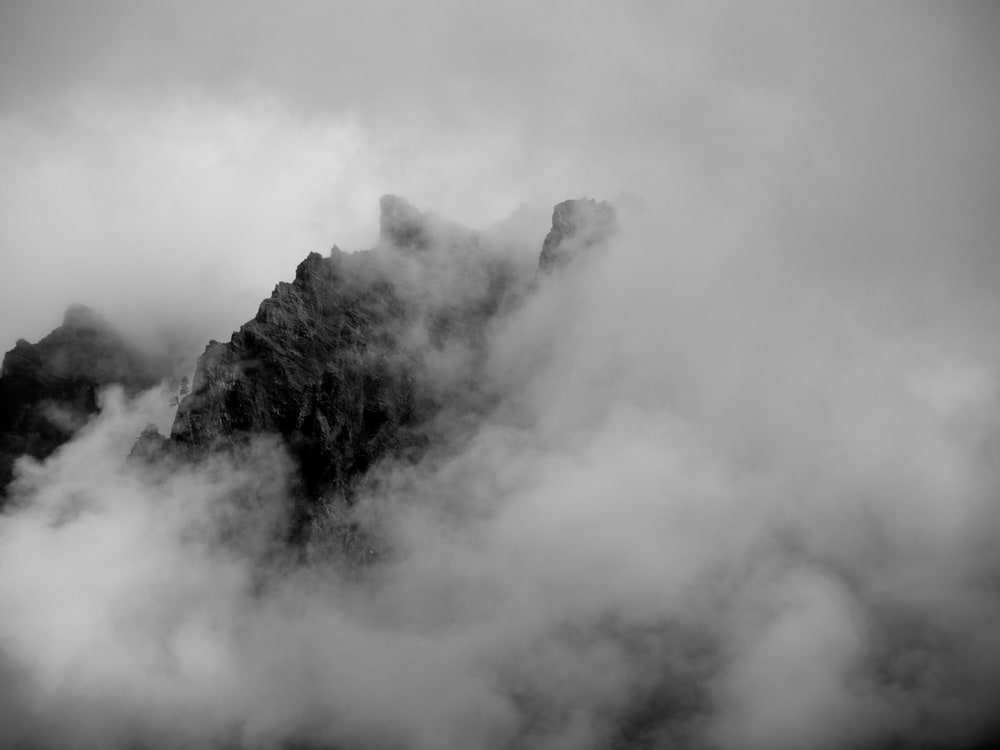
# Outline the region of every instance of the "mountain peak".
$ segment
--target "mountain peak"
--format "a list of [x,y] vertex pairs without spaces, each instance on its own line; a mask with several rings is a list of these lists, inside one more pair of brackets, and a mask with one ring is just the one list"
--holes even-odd
[[561,202],[554,207],[552,219],[552,227],[545,239],[539,261],[539,268],[546,271],[565,264],[582,251],[604,243],[618,230],[617,214],[611,204],[590,199],[572,199]]
[[76,329],[107,329],[109,326],[102,316],[93,309],[80,303],[71,303],[64,312],[62,327]]
[[427,214],[420,211],[402,197],[387,193],[380,198],[380,241],[400,247],[412,247],[424,249],[430,244],[429,227],[429,218]]
[[7,486],[12,479],[14,462],[20,455],[28,454],[37,459],[45,458],[69,439],[99,408],[98,393],[107,386],[117,383],[133,394],[151,387],[168,374],[162,363],[152,361],[122,338],[100,314],[85,305],[73,304],[66,309],[62,325],[34,344],[22,339],[4,356],[0,372],[0,506]]

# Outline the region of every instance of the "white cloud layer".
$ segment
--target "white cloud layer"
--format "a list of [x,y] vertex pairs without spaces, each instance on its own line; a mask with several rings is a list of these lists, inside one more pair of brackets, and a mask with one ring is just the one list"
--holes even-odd
[[44,335],[72,298],[91,304],[153,347],[161,327],[190,350],[229,334],[309,250],[373,245],[378,194],[391,191],[477,227],[501,218],[520,204],[633,192],[643,203],[610,253],[550,284],[492,335],[486,374],[502,404],[467,443],[414,467],[386,467],[362,510],[383,525],[399,556],[356,581],[327,570],[294,570],[267,542],[284,506],[287,462],[267,446],[235,461],[168,475],[144,474],[124,463],[131,441],[167,396],[128,404],[111,394],[99,419],[44,465],[22,464],[19,508],[0,517],[0,723],[12,737],[60,747],[274,746],[284,740],[355,747],[606,747],[641,728],[652,746],[742,748],[971,745],[994,719],[1000,678],[996,598],[1000,420],[996,278],[1000,279],[995,12],[978,6],[895,4],[838,9],[792,4],[754,12],[733,4],[297,4],[294,12],[264,3],[171,6],[8,4],[0,28],[0,258],[0,343]]
[[[737,287],[719,283],[719,259],[735,248],[720,244],[713,255],[655,252],[664,239],[659,216],[633,219],[612,251],[550,280],[492,336],[486,376],[502,401],[470,437],[413,465],[385,465],[357,510],[389,543],[389,558],[359,576],[322,565],[297,568],[271,543],[283,523],[288,462],[267,443],[199,469],[141,470],[124,460],[133,437],[168,398],[156,390],[134,405],[110,393],[101,416],[47,463],[22,463],[15,508],[0,521],[0,597],[6,713],[14,736],[61,747],[274,746],[286,741],[359,747],[600,747],[641,736],[656,746],[795,748],[934,744],[963,747],[989,731],[1000,681],[995,592],[998,476],[992,454],[1000,436],[997,361],[966,350],[961,360],[933,328],[898,337],[858,326],[808,273],[782,274],[782,253],[759,256],[760,276]],[[669,279],[666,295],[643,294],[650,278]]]
[[54,326],[69,299],[78,299],[135,328],[170,327],[223,338],[307,251],[372,244],[376,196],[390,191],[479,227],[503,217],[523,202],[544,208],[569,196],[639,194],[668,224],[685,223],[695,232],[725,224],[737,235],[762,212],[774,222],[762,242],[787,246],[794,261],[875,296],[885,278],[913,277],[934,312],[969,300],[996,268],[998,151],[992,126],[1000,112],[996,90],[995,13],[976,6],[948,9],[900,3],[853,10],[795,3],[757,12],[724,3],[436,3],[430,9],[408,3],[297,3],[295,10],[270,2],[150,5],[12,2],[4,6],[0,32],[0,197],[6,210],[0,224],[0,342],[37,338]]

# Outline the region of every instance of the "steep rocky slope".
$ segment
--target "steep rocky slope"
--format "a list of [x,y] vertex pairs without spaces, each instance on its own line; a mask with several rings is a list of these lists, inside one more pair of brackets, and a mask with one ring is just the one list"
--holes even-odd
[[[195,457],[260,433],[278,433],[284,439],[301,467],[303,521],[315,520],[315,509],[351,503],[356,485],[379,459],[413,457],[443,438],[446,427],[490,406],[491,395],[483,391],[476,373],[490,324],[529,292],[537,266],[517,262],[516,257],[489,237],[422,213],[399,197],[385,195],[381,202],[380,241],[374,249],[347,255],[335,247],[327,258],[313,253],[299,265],[293,282],[279,284],[257,312],[227,343],[211,342],[199,360],[191,394],[180,403],[169,444]],[[608,239],[613,212],[609,205],[592,201],[570,201],[557,205],[546,249],[563,262],[578,248]],[[158,439],[148,434],[145,439],[151,445]]]
[[105,321],[89,308],[74,304],[66,311],[62,325],[34,345],[22,339],[5,355],[0,373],[0,496],[11,481],[15,458],[26,454],[38,459],[45,458],[69,439],[98,409],[98,392],[107,385],[120,384],[133,393],[153,386],[167,374],[165,366],[146,357],[129,344]]
[[[294,281],[279,283],[254,316],[225,343],[211,341],[200,358],[190,392],[180,403],[169,439],[150,429],[140,436],[133,453],[150,462],[167,453],[193,461],[261,434],[280,435],[299,465],[299,526],[303,529],[317,519],[317,510],[350,506],[358,484],[376,462],[388,458],[415,458],[491,406],[491,395],[483,389],[479,371],[490,326],[535,289],[536,271],[557,269],[578,254],[607,241],[616,226],[612,206],[591,200],[571,200],[556,205],[539,262],[489,234],[476,232],[420,211],[401,198],[389,195],[381,198],[380,241],[372,250],[346,254],[335,247],[327,257],[312,252],[297,268]],[[0,488],[9,483],[14,459],[23,453],[42,459],[68,439],[96,410],[99,389],[116,383],[133,392],[152,386],[168,373],[137,352],[92,311],[76,305],[68,310],[63,325],[34,346],[22,341],[5,357],[0,385]]]
[[561,202],[555,206],[552,219],[552,227],[544,241],[539,260],[539,268],[543,271],[548,271],[566,264],[582,253],[605,244],[617,230],[617,219],[615,210],[610,204],[589,199],[575,199]]

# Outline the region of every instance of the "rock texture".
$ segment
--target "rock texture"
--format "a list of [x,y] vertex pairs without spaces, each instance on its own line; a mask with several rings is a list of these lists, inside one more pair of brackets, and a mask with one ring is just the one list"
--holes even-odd
[[[616,226],[610,205],[583,199],[558,204],[537,266],[520,263],[492,238],[420,211],[401,198],[389,195],[381,198],[380,239],[375,249],[347,254],[334,247],[327,258],[313,252],[298,267],[293,281],[281,284],[227,343],[211,341],[198,361],[190,393],[180,402],[169,438],[147,428],[136,442],[132,458],[152,462],[168,454],[182,460],[198,460],[216,451],[231,449],[260,434],[278,435],[299,465],[300,530],[349,506],[370,469],[382,459],[409,460],[443,439],[447,430],[492,406],[479,376],[490,326],[532,289],[536,269],[552,270],[576,255],[607,240]],[[128,347],[106,324],[85,308],[73,307],[60,328],[34,346],[22,341],[6,356],[0,388],[0,482],[8,482],[13,459],[24,452],[41,459],[72,435],[74,429],[97,409],[97,391],[110,383],[120,383],[132,391],[153,385],[165,374]]]
[[[443,412],[482,408],[486,398],[475,389],[476,360],[489,322],[531,281],[483,236],[416,210],[402,199],[387,195],[381,202],[380,243],[375,249],[349,254],[334,248],[328,257],[313,253],[298,266],[293,282],[278,284],[270,298],[263,301],[254,319],[243,325],[227,343],[211,342],[199,360],[190,393],[180,404],[170,437],[170,447],[195,457],[226,448],[261,433],[279,434],[299,463],[301,480],[300,526],[316,522],[317,514],[336,515],[335,505],[350,506],[359,482],[377,461],[391,457],[402,461],[420,454],[432,440]],[[443,376],[429,365],[435,355],[458,350],[460,363]],[[162,447],[153,433],[145,435],[137,449],[143,456]]]
[[555,206],[552,219],[552,227],[544,241],[539,261],[539,270],[548,271],[565,264],[575,257],[593,248],[603,245],[611,238],[618,228],[616,212],[610,204],[589,199],[576,199],[561,202]]
[[132,393],[151,387],[167,375],[165,369],[137,351],[92,310],[80,305],[73,305],[66,311],[62,325],[34,345],[21,339],[5,356],[0,373],[0,495],[12,479],[13,464],[17,457],[27,454],[37,459],[45,458],[71,437],[98,408],[98,392],[109,385],[120,384]]
[[434,222],[431,216],[418,210],[403,198],[393,195],[384,195],[380,200],[380,242],[402,247],[425,250],[430,246]]
[[404,445],[403,429],[415,419],[414,364],[400,348],[407,306],[390,281],[380,273],[370,254],[347,255],[336,249],[326,258],[314,253],[299,265],[294,282],[279,284],[270,298],[262,303],[255,318],[241,327],[227,343],[211,342],[199,360],[191,394],[180,404],[170,437],[174,442],[204,450],[225,445],[227,441],[263,432],[283,435],[301,463],[303,479],[311,495],[330,488],[346,490],[352,477],[364,472],[377,457]]

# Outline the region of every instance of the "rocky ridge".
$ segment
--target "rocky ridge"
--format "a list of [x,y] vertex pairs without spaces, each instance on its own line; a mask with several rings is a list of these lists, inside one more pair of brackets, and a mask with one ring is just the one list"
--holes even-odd
[[552,227],[544,241],[539,260],[539,270],[546,271],[562,266],[591,249],[605,245],[617,230],[618,225],[616,211],[610,204],[589,199],[576,199],[561,202],[555,206],[552,219]]
[[[383,459],[409,460],[444,438],[445,427],[491,405],[477,375],[489,327],[535,288],[536,270],[550,271],[612,236],[615,211],[607,204],[586,199],[557,204],[538,265],[526,266],[493,238],[419,211],[400,197],[381,198],[380,239],[375,249],[345,254],[335,246],[327,257],[313,252],[299,264],[293,281],[279,283],[257,311],[226,343],[211,341],[198,361],[190,393],[181,399],[169,438],[150,428],[138,440],[132,455],[152,462],[167,454],[190,461],[242,444],[259,433],[279,435],[299,465],[297,535],[308,535],[309,528],[353,502],[356,489],[371,467]],[[23,451],[42,458],[73,433],[49,427],[43,403],[68,404],[84,419],[97,409],[96,392],[116,381],[133,391],[153,385],[163,376],[129,349],[105,326],[82,325],[88,317],[78,310],[67,314],[67,323],[33,348],[21,341],[5,360],[0,398],[7,456]],[[79,353],[56,358],[68,340],[88,341],[91,360]],[[54,365],[34,364],[59,359],[64,375],[53,379]],[[447,368],[432,366],[436,359],[447,361]],[[349,537],[349,529],[334,530]]]
[[117,384],[132,394],[152,387],[169,374],[165,365],[147,357],[130,344],[93,310],[81,305],[70,305],[61,325],[34,345],[21,338],[5,356],[0,373],[0,498],[12,479],[14,462],[19,456],[28,455],[41,461],[69,439],[99,409],[98,394],[104,387]]

